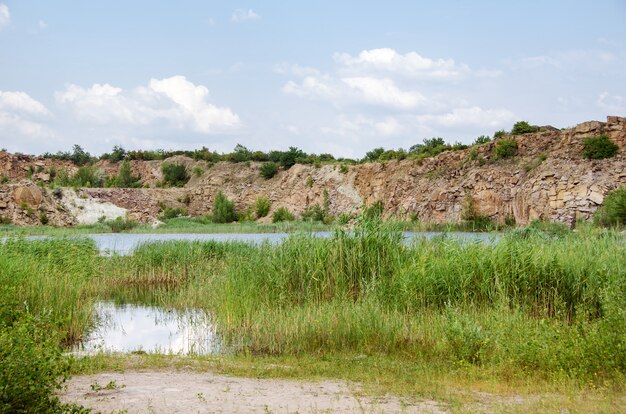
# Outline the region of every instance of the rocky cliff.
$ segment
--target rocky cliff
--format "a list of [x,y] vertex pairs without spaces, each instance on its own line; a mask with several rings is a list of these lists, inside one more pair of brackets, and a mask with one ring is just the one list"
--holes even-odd
[[[36,224],[41,222],[41,213],[45,214],[50,224],[67,225],[93,221],[97,211],[106,216],[125,215],[143,222],[153,221],[163,207],[185,207],[191,215],[209,214],[215,193],[222,190],[241,210],[251,206],[259,195],[266,195],[272,202],[272,210],[285,206],[297,215],[313,203],[323,204],[324,192],[328,192],[330,213],[354,212],[376,201],[383,201],[386,216],[416,217],[425,222],[458,222],[469,197],[478,212],[499,221],[514,217],[517,224],[525,224],[536,218],[572,223],[579,217],[587,219],[603,201],[606,193],[620,186],[626,186],[626,118],[608,117],[607,122],[589,121],[568,129],[542,128],[541,132],[507,137],[517,140],[518,150],[516,157],[498,160],[493,156],[495,141],[460,151],[449,151],[432,158],[360,164],[348,167],[347,172],[334,163],[317,167],[310,165],[296,165],[267,181],[259,175],[260,163],[231,163],[223,162],[213,165],[183,157],[168,161],[184,163],[193,177],[184,188],[168,189],[153,188],[161,178],[160,161],[132,161],[133,174],[141,176],[145,188],[134,189],[92,188],[59,191],[46,188],[50,168],[75,171],[76,167],[70,164],[42,158],[0,152],[0,176],[5,183],[0,185],[0,215],[17,224]],[[582,155],[584,137],[606,134],[621,148],[615,157],[602,160],[587,160]],[[96,166],[108,175],[115,175],[120,165],[101,161]]]

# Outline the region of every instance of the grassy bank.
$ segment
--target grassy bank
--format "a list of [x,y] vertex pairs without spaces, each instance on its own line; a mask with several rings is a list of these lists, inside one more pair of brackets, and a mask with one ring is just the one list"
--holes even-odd
[[[318,361],[310,365],[309,375],[332,373],[324,361],[356,360],[381,361],[387,380],[406,381],[396,370],[438,372],[454,377],[488,378],[502,384],[543,383],[582,387],[601,387],[609,392],[623,392],[626,364],[626,246],[620,234],[586,228],[576,233],[550,234],[535,228],[509,232],[496,243],[463,242],[447,238],[420,240],[409,246],[402,243],[398,225],[364,220],[351,232],[338,231],[328,240],[295,233],[281,245],[204,242],[168,242],[143,245],[131,256],[100,257],[92,242],[75,240],[10,241],[0,246],[0,282],[3,307],[21,308],[30,315],[44,315],[65,345],[78,340],[93,322],[92,303],[99,298],[154,304],[182,309],[190,307],[209,309],[215,316],[219,331],[235,350],[235,360]],[[354,377],[367,376],[355,366]]]

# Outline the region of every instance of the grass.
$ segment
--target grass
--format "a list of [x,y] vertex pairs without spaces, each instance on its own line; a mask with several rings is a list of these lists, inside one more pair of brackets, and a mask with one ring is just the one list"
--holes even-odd
[[[398,224],[363,220],[352,232],[338,230],[333,237],[324,239],[296,233],[280,245],[206,242],[163,242],[143,245],[131,256],[100,257],[91,241],[70,239],[29,241],[13,238],[0,246],[0,299],[9,304],[8,295],[27,306],[32,313],[50,315],[65,344],[77,341],[93,322],[92,305],[98,299],[138,302],[182,309],[201,308],[212,311],[219,331],[236,351],[234,356],[206,360],[227,372],[256,374],[274,363],[295,367],[266,374],[300,377],[335,377],[361,381],[376,391],[441,397],[450,392],[462,400],[462,391],[445,391],[470,384],[517,389],[525,384],[533,393],[542,387],[573,393],[572,408],[584,392],[623,398],[626,369],[626,248],[620,233],[583,227],[577,232],[548,232],[539,226],[507,233],[497,242],[480,243],[441,238],[404,244]],[[76,372],[111,368],[117,361],[134,367],[131,357],[100,356],[79,363]],[[156,357],[147,357],[136,364],[172,364]],[[417,385],[414,378],[435,378],[424,385]]]

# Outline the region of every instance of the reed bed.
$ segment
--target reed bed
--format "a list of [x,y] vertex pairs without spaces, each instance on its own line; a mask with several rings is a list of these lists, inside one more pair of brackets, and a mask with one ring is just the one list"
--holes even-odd
[[33,312],[52,314],[67,343],[78,340],[92,322],[92,303],[99,298],[180,308],[203,308],[211,311],[224,338],[239,352],[260,355],[321,355],[344,353],[360,355],[378,354],[435,364],[485,366],[505,373],[514,370],[587,379],[623,378],[626,371],[626,249],[622,235],[609,232],[588,230],[556,237],[537,230],[512,231],[496,242],[461,241],[446,237],[405,244],[397,224],[363,220],[351,231],[338,230],[332,237],[324,239],[296,233],[279,245],[207,242],[165,242],[142,245],[132,256],[101,257],[91,242],[70,239],[31,241],[15,239],[0,245],[0,280],[3,297],[15,297]]

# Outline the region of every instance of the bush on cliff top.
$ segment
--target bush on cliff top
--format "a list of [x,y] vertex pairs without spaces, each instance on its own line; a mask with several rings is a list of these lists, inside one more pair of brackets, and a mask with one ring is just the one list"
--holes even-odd
[[531,125],[526,121],[520,121],[515,123],[511,131],[511,134],[516,135],[524,134],[537,132],[540,129],[536,126]]

